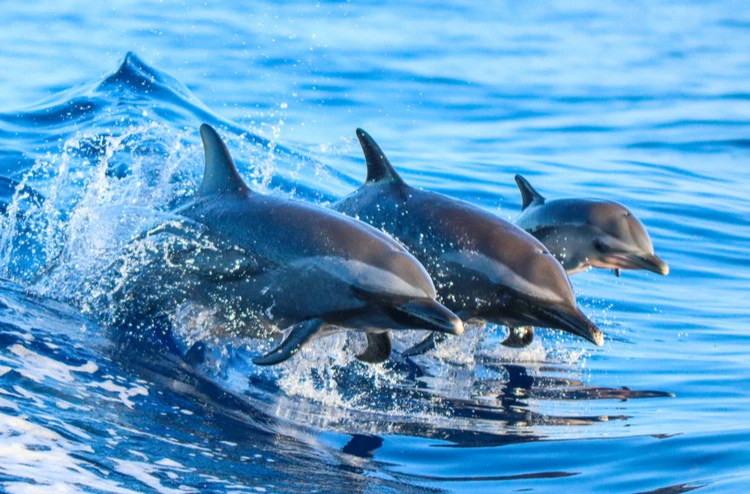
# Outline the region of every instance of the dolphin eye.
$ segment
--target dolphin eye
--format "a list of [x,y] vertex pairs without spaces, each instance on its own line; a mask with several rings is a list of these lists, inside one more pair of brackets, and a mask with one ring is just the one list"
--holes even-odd
[[608,252],[610,250],[609,246],[600,239],[599,240],[598,238],[594,240],[594,246],[597,251],[604,253]]

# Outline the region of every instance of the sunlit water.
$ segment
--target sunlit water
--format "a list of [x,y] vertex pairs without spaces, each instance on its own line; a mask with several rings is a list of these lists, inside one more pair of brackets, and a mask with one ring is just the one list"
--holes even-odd
[[[41,486],[52,492],[200,492],[601,491],[625,492],[744,491],[750,478],[750,366],[749,309],[750,189],[750,14],[743,2],[715,4],[626,3],[620,6],[565,2],[537,7],[511,3],[484,8],[473,2],[432,5],[262,4],[242,8],[54,3],[43,5],[4,5],[0,35],[0,275],[0,483],[6,492],[29,492]],[[205,364],[193,368],[177,356],[124,346],[107,324],[117,311],[109,295],[126,270],[112,271],[132,237],[160,220],[195,190],[203,169],[198,127],[202,121],[215,125],[225,137],[244,177],[258,190],[327,205],[360,185],[365,167],[353,130],[362,126],[374,136],[409,183],[474,202],[509,220],[521,210],[513,175],[522,172],[546,197],[587,196],[620,200],[647,225],[658,252],[672,267],[668,277],[626,271],[620,279],[602,270],[572,278],[581,306],[608,336],[603,348],[542,329],[532,346],[521,351],[502,348],[503,328],[472,328],[431,355],[369,367],[353,360],[359,340],[341,335],[316,341],[288,364],[261,370],[248,361],[269,342],[228,340],[212,344]],[[176,336],[183,343],[219,324],[208,310],[175,308]],[[413,335],[397,340],[397,349],[417,340]]]

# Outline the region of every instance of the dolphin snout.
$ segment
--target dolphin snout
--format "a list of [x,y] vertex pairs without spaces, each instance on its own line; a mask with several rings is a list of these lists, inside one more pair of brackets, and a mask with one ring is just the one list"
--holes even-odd
[[615,269],[647,270],[658,274],[665,275],[669,274],[669,266],[659,257],[653,253],[631,252],[625,253],[613,253],[605,259],[606,266]]
[[421,300],[411,300],[402,304],[393,307],[394,316],[403,324],[418,329],[425,329],[453,335],[459,335],[463,333],[464,328],[462,320],[448,309],[434,300],[426,299]]
[[665,275],[669,275],[669,266],[661,258],[654,254],[643,254],[645,255],[635,256],[638,258],[635,262],[641,266],[642,268],[653,272],[658,274]]
[[604,335],[599,329],[580,309],[576,307],[572,311],[560,308],[551,308],[544,311],[549,318],[556,323],[554,327],[571,333],[581,337],[598,346],[602,346],[604,342]]

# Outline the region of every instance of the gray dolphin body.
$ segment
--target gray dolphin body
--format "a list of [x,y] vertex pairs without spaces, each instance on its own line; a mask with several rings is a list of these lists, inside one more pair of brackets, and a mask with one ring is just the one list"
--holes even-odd
[[[603,343],[603,333],[578,309],[569,279],[562,267],[539,241],[521,229],[474,205],[437,193],[412,188],[403,181],[373,139],[361,129],[357,129],[357,136],[363,149],[367,164],[367,179],[362,187],[334,205],[335,209],[382,229],[404,244],[426,267],[437,286],[441,302],[465,320],[475,318],[509,326],[512,330],[507,346],[523,346],[531,341],[533,334],[530,328],[515,332],[513,328],[536,326],[560,329],[580,336],[598,345]],[[432,334],[428,339],[408,350],[405,355],[419,354],[434,347],[434,338]]]
[[379,362],[387,359],[391,351],[390,329],[426,329],[455,334],[463,332],[461,319],[437,302],[434,285],[422,265],[397,242],[370,226],[343,215],[317,206],[251,191],[240,177],[225,144],[213,128],[203,123],[200,130],[205,152],[205,175],[194,199],[173,212],[182,220],[153,229],[147,236],[165,235],[170,239],[162,259],[151,267],[159,276],[160,292],[168,293],[172,303],[195,302],[218,308],[227,319],[235,322],[235,336],[259,336],[270,328],[292,327],[291,331],[278,348],[253,361],[259,365],[273,365],[288,359],[314,336],[344,329],[366,332],[368,347],[358,358],[367,362]]
[[612,269],[618,277],[621,269],[646,270],[665,275],[669,273],[669,266],[655,254],[652,242],[644,226],[627,208],[616,202],[590,199],[559,199],[548,201],[540,194],[521,175],[516,175],[515,179],[521,193],[523,202],[523,213],[516,219],[516,224],[539,239],[558,259],[570,275],[592,267]]

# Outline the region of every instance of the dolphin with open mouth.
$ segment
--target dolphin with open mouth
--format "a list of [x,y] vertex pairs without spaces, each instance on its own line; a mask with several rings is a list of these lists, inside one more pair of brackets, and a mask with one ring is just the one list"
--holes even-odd
[[225,144],[213,128],[204,123],[200,128],[205,154],[205,174],[194,198],[174,211],[176,221],[167,222],[149,231],[142,239],[162,237],[163,252],[151,263],[150,271],[159,274],[148,283],[160,286],[154,296],[157,301],[167,292],[173,307],[187,301],[218,309],[227,320],[233,321],[233,336],[254,336],[272,334],[279,328],[291,328],[283,342],[268,354],[252,359],[256,365],[275,365],[288,359],[313,337],[336,331],[349,330],[365,332],[369,346],[356,358],[371,363],[385,361],[391,353],[390,330],[425,329],[455,335],[463,332],[462,320],[438,302],[435,287],[424,267],[396,241],[367,224],[318,206],[252,191],[241,179]]
[[646,270],[663,275],[669,274],[669,266],[656,254],[651,240],[642,222],[625,207],[617,202],[591,199],[571,198],[557,199],[548,201],[532,187],[530,183],[520,175],[516,175],[515,179],[522,196],[522,214],[516,219],[516,224],[540,240],[561,263],[570,275],[592,267],[612,269],[618,277],[621,269]]
[[[334,205],[335,209],[384,230],[406,246],[425,266],[436,284],[441,301],[464,320],[481,319],[511,328],[510,337],[503,343],[508,346],[526,346],[533,338],[532,326],[560,329],[579,336],[597,345],[603,344],[603,334],[578,308],[570,281],[563,268],[539,241],[518,227],[476,206],[438,193],[420,190],[409,186],[400,177],[376,142],[361,128],[356,133],[366,158],[367,178],[363,186]],[[435,335],[405,351],[406,356],[423,353],[434,347]]]

